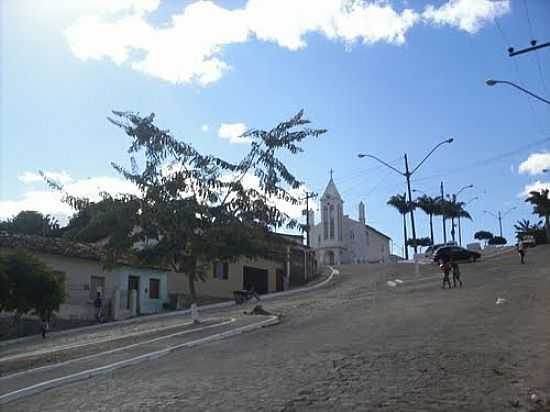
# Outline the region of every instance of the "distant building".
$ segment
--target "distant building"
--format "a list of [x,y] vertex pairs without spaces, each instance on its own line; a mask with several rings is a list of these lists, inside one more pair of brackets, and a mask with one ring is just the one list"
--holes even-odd
[[321,265],[344,264],[379,263],[389,261],[391,238],[366,223],[365,206],[361,201],[358,206],[358,220],[353,220],[347,215],[343,215],[343,206],[344,202],[338,191],[331,175],[329,182],[320,200],[321,220],[320,224],[315,224],[313,211],[309,210],[310,234],[311,247],[315,251],[317,260]]

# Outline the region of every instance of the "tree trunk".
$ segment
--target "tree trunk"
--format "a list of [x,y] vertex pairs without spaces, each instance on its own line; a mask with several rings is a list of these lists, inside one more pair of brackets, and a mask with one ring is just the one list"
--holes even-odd
[[454,243],[455,240],[455,228],[454,217],[452,217],[451,220],[451,236]]
[[407,237],[407,233],[406,218],[406,214],[403,214],[403,218],[404,236],[404,243],[405,259],[408,260],[408,252]]
[[196,298],[195,277],[195,272],[193,269],[193,272],[191,272],[187,273],[190,298],[190,302],[191,304],[196,303]]
[[433,216],[432,214],[429,214],[429,218],[430,232],[430,237],[432,245],[434,245],[434,237],[433,224],[432,220]]

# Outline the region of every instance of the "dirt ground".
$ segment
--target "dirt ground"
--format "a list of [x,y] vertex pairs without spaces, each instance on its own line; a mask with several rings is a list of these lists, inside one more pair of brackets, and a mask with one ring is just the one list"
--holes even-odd
[[[280,325],[171,355],[114,372],[110,375],[58,388],[0,407],[3,411],[398,411],[550,411],[550,248],[540,246],[528,252],[526,265],[521,265],[515,254],[462,266],[463,288],[441,290],[441,279],[428,267],[419,277],[405,268],[401,274],[398,267],[344,267],[333,286],[299,296],[265,304],[266,309],[284,314]],[[400,277],[404,282],[396,287],[388,287],[386,280]]]

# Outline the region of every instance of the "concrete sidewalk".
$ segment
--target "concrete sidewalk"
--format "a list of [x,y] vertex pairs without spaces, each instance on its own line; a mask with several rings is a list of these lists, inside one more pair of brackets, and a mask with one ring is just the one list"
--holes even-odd
[[99,349],[90,354],[49,365],[22,371],[0,378],[0,405],[10,402],[16,399],[69,383],[87,379],[98,375],[110,373],[114,370],[157,358],[177,350],[191,347],[222,339],[262,327],[278,323],[278,318],[274,316],[248,316],[238,319],[225,319],[203,325],[194,325],[179,331],[132,343],[106,350]]

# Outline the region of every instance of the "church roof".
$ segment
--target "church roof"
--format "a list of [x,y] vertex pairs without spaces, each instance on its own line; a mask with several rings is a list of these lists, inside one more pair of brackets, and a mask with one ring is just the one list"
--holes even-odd
[[332,178],[333,177],[331,177],[323,194],[321,198],[322,199],[324,199],[328,197],[335,198],[341,200],[342,200],[341,196],[340,195]]

